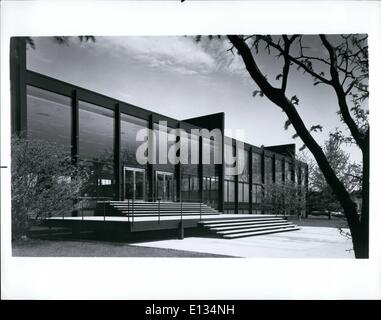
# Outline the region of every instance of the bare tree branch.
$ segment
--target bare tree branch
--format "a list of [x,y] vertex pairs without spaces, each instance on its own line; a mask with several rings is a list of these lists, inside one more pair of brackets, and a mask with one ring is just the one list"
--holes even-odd
[[350,113],[348,105],[346,101],[346,94],[344,91],[340,82],[339,76],[337,68],[337,59],[334,47],[330,43],[327,39],[325,35],[320,35],[321,41],[328,51],[330,58],[330,72],[332,79],[331,81],[338,98],[338,102],[341,114],[344,121],[348,127],[357,145],[358,145],[362,151],[364,147],[363,141],[364,137],[360,131]]
[[276,49],[283,55],[287,57],[290,61],[294,63],[300,67],[306,72],[318,79],[322,82],[326,84],[330,84],[330,80],[329,80],[318,74],[309,68],[303,63],[285,52],[285,51],[280,45],[276,44],[264,36],[256,36],[260,39],[264,41],[270,46]]
[[[227,37],[236,48],[240,54],[250,75],[268,99],[281,108],[286,114],[300,138],[312,153],[328,184],[334,192],[344,210],[349,226],[351,230],[359,230],[360,226],[360,222],[358,216],[356,206],[342,182],[337,177],[322,149],[309,132],[292,102],[287,98],[282,90],[271,86],[259,69],[250,49],[245,42],[240,36],[230,35]],[[360,234],[353,232],[354,244],[358,243]]]

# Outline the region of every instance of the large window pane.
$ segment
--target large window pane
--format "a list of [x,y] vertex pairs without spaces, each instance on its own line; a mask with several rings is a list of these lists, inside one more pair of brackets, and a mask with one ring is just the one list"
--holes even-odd
[[249,203],[249,194],[250,192],[249,185],[248,183],[244,183],[243,188],[243,193],[244,197],[243,198],[243,202],[248,203]]
[[79,103],[79,154],[81,159],[89,159],[104,162],[109,162],[113,161],[114,129],[114,111],[92,104],[81,101]]
[[293,168],[292,163],[286,161],[285,163],[285,167],[286,183],[290,184],[291,183],[292,183]]
[[[121,160],[124,165],[131,165],[140,167],[146,165],[140,165],[136,157],[136,152],[139,146],[144,142],[136,140],[136,136],[140,130],[148,129],[148,121],[124,114],[121,114]],[[144,155],[148,157],[148,153]]]
[[[182,172],[185,174],[197,175],[198,173],[199,155],[199,136],[192,134],[188,133],[187,135],[188,137],[187,141],[188,143],[188,147],[187,156],[185,159],[185,156],[181,156],[181,160],[183,165],[182,168]],[[182,159],[186,160],[187,164],[183,164],[184,160]],[[182,152],[182,150],[179,151]]]
[[283,177],[282,179],[283,174],[282,169],[282,161],[280,159],[276,159],[275,162],[275,175],[276,183],[282,183]]
[[240,173],[238,177],[239,181],[245,182],[249,182],[249,154],[248,150],[244,150],[243,157],[243,159],[242,160],[240,156],[238,159],[238,160],[240,164],[240,168],[243,168],[242,172]]
[[219,196],[218,189],[219,178],[217,177],[212,177],[211,180],[211,200],[214,207],[217,207],[218,201]]
[[115,185],[114,176],[114,168],[112,164],[103,163],[99,162],[91,161],[86,162],[81,162],[80,165],[88,168],[90,173],[90,177],[87,184],[85,187],[84,197],[90,197],[109,198],[113,197],[114,185]]
[[258,204],[262,202],[262,186],[260,185],[253,185],[252,188],[253,202],[254,204]]
[[231,168],[235,167],[234,150],[232,143],[232,139],[227,137],[225,137],[224,153],[225,165],[225,178],[229,180],[233,180],[234,179],[234,175]]
[[262,157],[261,155],[257,153],[253,153],[253,171],[253,182],[256,183],[262,183],[262,169],[261,171],[262,163]]
[[197,202],[199,201],[199,186],[198,177],[196,176],[186,175],[182,175],[181,182],[181,187],[182,201],[186,201]]
[[304,186],[305,184],[305,179],[306,171],[303,165],[302,167],[301,165],[300,170],[300,184]]
[[247,183],[240,183],[242,182],[238,183],[238,202],[244,203],[248,203],[249,201],[249,184]]
[[273,183],[273,159],[270,157],[266,156],[265,159],[265,182],[266,184],[270,184]]
[[226,194],[227,192],[226,202],[234,202],[235,200],[235,185],[234,181],[224,181],[228,184],[226,184],[227,189]]
[[202,158],[203,168],[203,172],[204,176],[216,176],[217,174],[217,165],[216,167],[217,162],[215,158],[215,148],[216,144],[215,141],[205,137],[202,139],[203,149]]
[[164,125],[154,123],[154,129],[156,145],[156,164],[160,165],[160,170],[166,171],[173,172],[174,168],[174,164],[175,158],[173,157],[172,159],[168,158],[170,147],[176,143],[176,136],[173,132],[173,128],[168,127]]
[[60,144],[66,146],[70,153],[71,139],[71,98],[31,86],[27,86],[27,124],[28,136],[35,139],[40,139]]

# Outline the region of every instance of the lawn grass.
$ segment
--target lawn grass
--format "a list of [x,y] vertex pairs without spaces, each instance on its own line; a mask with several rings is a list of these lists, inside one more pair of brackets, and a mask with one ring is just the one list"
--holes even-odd
[[126,243],[89,240],[54,240],[32,239],[25,240],[20,240],[12,243],[12,250],[13,256],[20,257],[229,257],[229,256],[178,250],[136,246]]
[[327,216],[313,216],[311,215],[307,218],[301,218],[300,220],[296,217],[289,217],[288,220],[293,222],[299,226],[323,227],[340,228],[348,228],[348,225],[346,219],[341,217],[332,217],[329,220]]

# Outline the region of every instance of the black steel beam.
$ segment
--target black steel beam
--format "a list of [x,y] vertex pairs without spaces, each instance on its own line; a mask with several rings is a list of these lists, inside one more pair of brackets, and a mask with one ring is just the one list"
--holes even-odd
[[122,172],[121,163],[120,151],[121,137],[121,124],[120,107],[118,103],[115,105],[115,109],[114,114],[115,114],[114,133],[114,181],[115,179],[114,191],[115,197],[114,195],[115,200],[122,200],[122,183],[121,170]]
[[253,179],[253,162],[253,149],[254,148],[250,147],[249,154],[249,193],[249,213],[252,214],[253,208]]
[[71,99],[72,104],[71,115],[71,154],[73,163],[78,164],[79,158],[79,110],[77,92],[76,90],[72,90]]
[[19,134],[21,133],[26,135],[27,133],[26,89],[26,42],[24,37],[12,37],[10,43],[10,64],[11,108],[11,132]]
[[[154,196],[154,175],[153,164],[149,162],[147,164],[147,170],[148,190],[148,201],[155,201]],[[151,131],[154,129],[154,122],[153,115],[150,115],[149,120],[148,126]]]

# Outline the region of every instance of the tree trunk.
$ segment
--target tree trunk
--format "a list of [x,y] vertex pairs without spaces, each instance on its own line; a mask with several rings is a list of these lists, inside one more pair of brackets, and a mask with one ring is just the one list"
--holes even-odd
[[[321,148],[309,132],[292,102],[286,97],[285,93],[280,89],[273,87],[259,69],[253,56],[250,49],[241,37],[233,35],[227,36],[231,42],[238,51],[244,62],[247,70],[252,78],[269,100],[281,108],[286,114],[295,130],[306,146],[312,153],[328,184],[332,189],[343,209],[346,217],[351,234],[354,252],[356,258],[367,258],[368,228],[368,216],[366,212],[361,225],[356,205],[352,200],[349,193],[334,172]],[[368,156],[365,156],[364,168],[368,167]],[[365,207],[364,211],[368,205],[364,203],[368,200],[366,194],[363,200]],[[363,187],[363,193],[367,189]],[[364,177],[364,181],[369,180]],[[369,130],[368,132],[368,140],[369,138]]]
[[363,152],[363,169],[362,192],[362,203],[360,223],[360,237],[359,241],[358,250],[359,250],[357,258],[369,258],[369,129],[368,129],[365,136]]

